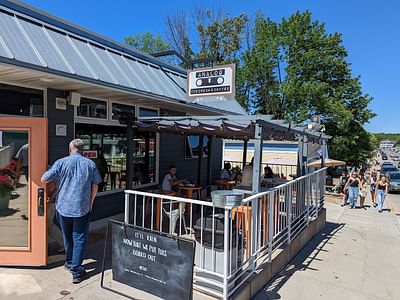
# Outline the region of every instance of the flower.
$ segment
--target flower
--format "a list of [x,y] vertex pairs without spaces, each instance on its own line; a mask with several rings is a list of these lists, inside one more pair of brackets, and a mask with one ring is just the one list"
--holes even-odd
[[2,168],[0,168],[0,194],[4,194],[9,191],[13,190],[16,179],[15,164],[11,163],[10,164]]

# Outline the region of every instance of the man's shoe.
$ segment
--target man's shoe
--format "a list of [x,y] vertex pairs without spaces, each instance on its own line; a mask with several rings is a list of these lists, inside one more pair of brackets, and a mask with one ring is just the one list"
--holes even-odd
[[75,284],[79,284],[82,280],[82,276],[78,276],[80,277],[73,277],[72,283]]
[[66,263],[64,265],[64,269],[70,271],[71,267],[72,266]]
[[84,276],[85,276],[86,272],[84,269],[81,273],[82,274],[76,277],[73,277],[72,283],[74,284],[78,284],[82,281]]

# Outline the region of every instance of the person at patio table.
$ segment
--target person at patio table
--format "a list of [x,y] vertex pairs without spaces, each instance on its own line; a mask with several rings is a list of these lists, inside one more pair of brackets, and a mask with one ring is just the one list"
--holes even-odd
[[176,175],[177,171],[177,169],[175,165],[170,165],[169,167],[169,171],[165,174],[163,179],[161,189],[165,192],[176,192],[178,189],[178,185],[187,181],[186,179],[177,179]]
[[226,181],[232,180],[234,179],[234,175],[232,173],[231,168],[231,164],[228,162],[224,164],[224,168],[221,170],[220,175],[220,179],[223,180],[228,180]]
[[271,168],[270,166],[269,168],[268,164],[265,168],[264,166],[264,179],[269,179],[274,177],[274,174]]
[[[243,171],[242,179],[241,184],[242,186],[251,187],[252,187],[253,179],[253,170],[254,156],[251,160],[250,164],[245,167]],[[260,183],[262,180],[262,174],[260,174]]]

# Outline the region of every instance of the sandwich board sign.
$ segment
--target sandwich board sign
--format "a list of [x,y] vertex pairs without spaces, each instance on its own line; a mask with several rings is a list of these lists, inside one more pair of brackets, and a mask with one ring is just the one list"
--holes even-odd
[[187,76],[187,94],[189,98],[199,97],[214,96],[225,95],[223,96],[234,97],[235,95],[235,64],[231,64],[227,65],[216,66],[213,68],[204,68],[189,70]]
[[[112,220],[110,220],[108,229],[111,228],[111,234],[112,279],[125,285],[138,289],[165,299],[187,300],[192,298],[193,271],[194,261],[195,242],[165,234]],[[102,277],[102,288],[110,289],[103,286],[103,274]],[[112,290],[120,295],[120,292]]]

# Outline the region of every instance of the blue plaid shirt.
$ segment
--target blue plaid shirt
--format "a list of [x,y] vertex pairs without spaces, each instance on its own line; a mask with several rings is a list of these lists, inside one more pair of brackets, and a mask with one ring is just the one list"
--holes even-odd
[[52,166],[43,176],[44,180],[49,181],[58,181],[58,188],[56,200],[56,209],[63,217],[81,217],[86,215],[90,210],[91,188],[92,184],[97,184],[102,181],[98,171],[94,162],[89,159],[85,158],[78,153],[76,153],[58,160]]

